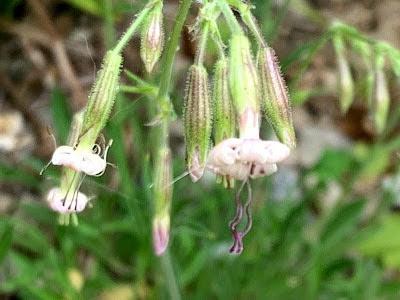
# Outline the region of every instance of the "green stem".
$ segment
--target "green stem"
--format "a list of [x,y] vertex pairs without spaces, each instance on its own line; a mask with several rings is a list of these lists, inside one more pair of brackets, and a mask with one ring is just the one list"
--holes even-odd
[[141,24],[150,11],[152,7],[152,5],[148,5],[141,11],[137,17],[131,24],[127,30],[122,36],[115,47],[113,51],[117,53],[121,53],[122,51],[126,46],[132,37],[136,30]]
[[167,43],[166,50],[166,54],[165,54],[161,69],[163,71],[160,78],[160,86],[158,95],[157,100],[163,100],[168,96],[172,74],[173,63],[175,58],[176,51],[178,47],[183,26],[187,16],[192,0],[183,0],[179,8],[177,15],[176,21],[172,32]]
[[209,27],[210,27],[208,22],[206,22],[203,27],[202,30],[198,50],[196,54],[195,63],[200,65],[203,64],[204,60],[204,53],[206,49],[208,38],[209,31]]
[[243,31],[241,27],[233,13],[230,7],[225,0],[218,0],[218,5],[220,8],[226,20],[229,27],[233,34],[243,34]]
[[169,251],[168,251],[160,258],[161,262],[164,273],[167,280],[168,289],[169,291],[170,299],[175,300],[180,300],[181,298],[177,284],[175,279],[174,272]]
[[[169,91],[171,82],[174,59],[178,48],[182,30],[193,0],[182,0],[178,10],[175,24],[174,24],[172,32],[167,42],[165,55],[164,55],[161,68],[162,72],[160,79],[160,84],[157,97],[154,102],[160,104],[162,111],[162,119],[160,127],[156,128],[158,132],[156,137],[157,141],[157,149],[168,146],[169,126],[170,119],[173,112],[173,107],[169,98]],[[166,280],[167,280],[170,299],[177,300],[181,299],[174,272],[172,266],[170,257],[167,251],[161,259],[161,263],[164,270]],[[153,170],[157,170],[157,166],[153,165]],[[154,151],[156,154],[158,151]]]

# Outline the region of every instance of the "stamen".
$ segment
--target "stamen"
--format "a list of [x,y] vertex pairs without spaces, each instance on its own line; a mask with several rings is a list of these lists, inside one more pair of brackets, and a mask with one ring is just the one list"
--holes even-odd
[[237,192],[235,197],[236,207],[236,214],[234,218],[229,222],[229,226],[232,232],[232,233],[236,231],[236,228],[237,226],[240,222],[242,218],[243,214],[243,206],[240,200],[240,195],[246,182],[244,180]]
[[65,196],[62,201],[62,205],[65,206],[67,197],[71,189],[76,176],[78,173],[75,172],[71,181],[71,184],[69,186]]
[[[230,253],[241,254],[244,248],[243,243],[243,238],[248,234],[251,229],[253,220],[252,221],[252,216],[251,207],[253,200],[251,184],[247,178],[242,184],[236,194],[235,201],[236,199],[236,214],[233,220],[229,224],[230,229],[233,236],[234,242],[232,246],[229,251]],[[248,197],[246,202],[243,207],[243,205],[240,200],[240,195],[242,191],[245,184],[247,184]],[[243,209],[245,212],[247,221],[245,227],[243,231],[238,231],[237,227],[243,219]]]
[[245,229],[243,233],[243,237],[248,234],[251,229],[253,220],[252,219],[252,214],[251,207],[253,198],[252,195],[252,191],[251,184],[248,180],[247,182],[248,194],[248,199],[244,206],[246,214],[247,219],[247,223]]

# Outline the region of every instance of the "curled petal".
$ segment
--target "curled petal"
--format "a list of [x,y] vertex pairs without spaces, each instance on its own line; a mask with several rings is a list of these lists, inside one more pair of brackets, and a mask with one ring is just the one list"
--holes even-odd
[[246,139],[241,145],[237,151],[238,155],[238,159],[243,162],[248,162],[258,164],[270,163],[270,164],[279,162],[283,160],[288,157],[290,153],[290,149],[285,145],[279,142],[273,141],[264,141],[256,139]]

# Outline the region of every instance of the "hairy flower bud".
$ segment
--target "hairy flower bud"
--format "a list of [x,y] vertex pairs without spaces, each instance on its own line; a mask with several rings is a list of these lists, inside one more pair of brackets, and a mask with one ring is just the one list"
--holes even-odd
[[239,120],[239,125],[240,137],[255,138],[259,138],[259,115],[260,101],[259,85],[257,73],[251,53],[249,40],[246,36],[237,34],[237,35],[232,36],[230,43],[229,74],[229,80],[231,93],[233,101]]
[[192,65],[189,70],[188,74],[187,85],[185,96],[184,117],[186,152],[186,159],[187,167],[193,182],[195,182],[201,178],[203,174],[210,145],[212,118],[212,114],[210,106],[210,99],[208,83],[208,77],[206,69],[201,65]]
[[376,131],[381,134],[385,128],[387,120],[389,110],[390,102],[390,97],[388,85],[384,71],[384,58],[380,56],[376,58],[375,69],[375,74],[373,106],[373,115]]
[[333,38],[333,43],[336,55],[336,59],[338,68],[338,87],[340,94],[340,104],[342,112],[346,113],[354,100],[354,84],[349,64],[345,54],[345,46],[343,40],[341,36],[337,34]]
[[144,63],[147,72],[151,73],[155,65],[158,61],[161,55],[163,49],[164,39],[163,23],[162,6],[161,0],[152,10],[149,15],[142,29],[141,36],[141,47],[140,52],[141,58]]
[[[216,64],[215,69],[213,91],[212,97],[214,108],[214,120],[213,124],[214,128],[214,143],[217,144],[224,140],[235,136],[236,126],[236,117],[229,89],[228,68],[227,61],[224,59],[220,59]],[[217,182],[220,183],[221,181],[226,188],[232,188],[234,185],[234,179],[229,176],[217,176]]]
[[113,51],[108,51],[104,58],[102,67],[98,73],[90,94],[87,106],[85,110],[82,132],[81,133],[82,138],[78,146],[78,147],[83,149],[92,147],[101,131],[104,127],[109,117],[118,91],[119,83],[119,78],[122,61],[121,55]]
[[154,189],[154,206],[153,229],[153,247],[156,255],[162,255],[165,251],[168,245],[169,240],[170,222],[170,214],[172,195],[173,192],[172,187],[172,173],[171,154],[168,147],[163,147],[158,152],[155,164],[155,171],[154,178],[155,176]]
[[262,94],[262,102],[266,117],[272,126],[279,140],[290,148],[294,148],[296,145],[295,131],[293,125],[292,115],[289,97],[286,85],[281,73],[274,50],[269,47],[264,47],[259,50],[258,57],[258,68],[260,77]]
[[236,129],[236,124],[235,113],[229,89],[228,72],[228,68],[226,59],[221,59],[216,63],[214,77],[213,94],[212,94],[214,109],[214,139],[215,145],[223,140],[234,136]]

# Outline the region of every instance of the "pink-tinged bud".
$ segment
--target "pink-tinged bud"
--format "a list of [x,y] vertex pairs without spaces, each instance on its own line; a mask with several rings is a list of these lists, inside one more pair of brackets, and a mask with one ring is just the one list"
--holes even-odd
[[168,246],[170,225],[170,213],[173,189],[172,180],[172,171],[171,154],[168,147],[164,147],[159,150],[155,161],[154,176],[155,179],[154,184],[154,206],[153,229],[153,247],[156,255],[162,255]]
[[346,113],[354,100],[354,84],[351,72],[350,66],[346,57],[346,51],[344,42],[341,36],[338,34],[333,37],[333,43],[336,54],[336,57],[338,69],[338,87],[340,95],[340,104],[342,112]]
[[168,246],[169,240],[170,225],[170,221],[169,216],[160,217],[156,216],[153,221],[153,247],[154,251],[157,256],[160,256],[164,254]]
[[[214,120],[213,124],[214,142],[216,145],[224,140],[235,136],[236,128],[236,119],[235,110],[232,101],[229,88],[228,67],[226,59],[222,58],[216,63],[214,75],[214,80],[212,100],[214,107]],[[223,184],[225,188],[234,188],[234,179],[229,176],[217,176],[217,182]]]
[[265,111],[266,117],[272,126],[279,140],[290,148],[294,148],[296,145],[296,140],[289,97],[286,85],[279,66],[274,50],[269,47],[263,47],[259,50],[258,57],[258,68],[260,77],[262,94],[262,104]]
[[185,96],[184,117],[186,152],[186,159],[187,167],[193,182],[197,181],[202,177],[210,146],[210,142],[212,126],[212,114],[210,106],[210,99],[208,81],[208,76],[205,68],[201,65],[192,65],[189,70],[188,74],[187,85]]
[[257,71],[254,63],[250,48],[250,44],[248,38],[241,34],[237,34],[231,37],[230,46],[229,69],[229,80],[231,93],[233,101],[239,121],[239,125],[240,137],[245,138],[259,138],[259,125],[260,95]]
[[163,23],[162,6],[162,1],[160,1],[152,10],[149,14],[148,18],[145,23],[142,30],[141,37],[141,49],[140,54],[145,66],[147,72],[151,73],[155,65],[158,61],[161,55],[163,49],[164,39]]
[[376,130],[378,133],[382,133],[386,126],[387,119],[389,111],[390,103],[390,97],[388,85],[384,71],[384,59],[381,55],[376,58],[375,69],[374,96],[373,101],[373,116]]

